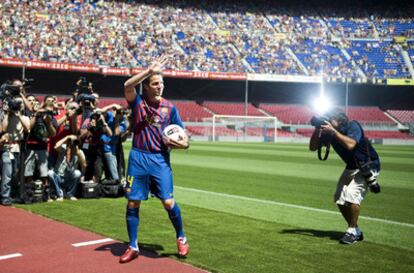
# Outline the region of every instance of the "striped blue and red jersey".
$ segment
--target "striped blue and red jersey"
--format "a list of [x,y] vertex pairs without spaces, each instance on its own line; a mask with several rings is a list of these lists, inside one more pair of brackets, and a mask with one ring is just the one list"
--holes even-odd
[[135,100],[133,102],[129,102],[129,105],[132,110],[132,118],[133,148],[143,151],[154,153],[167,152],[169,148],[163,143],[162,136],[162,132],[164,128],[171,124],[176,124],[184,128],[181,118],[177,109],[172,103],[162,97],[160,102],[155,105],[146,102],[141,95],[137,95]]

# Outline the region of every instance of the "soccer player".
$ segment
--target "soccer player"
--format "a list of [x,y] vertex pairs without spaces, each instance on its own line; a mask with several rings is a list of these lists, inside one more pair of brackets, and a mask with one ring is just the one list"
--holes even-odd
[[[186,256],[190,250],[184,233],[180,209],[173,197],[173,178],[169,155],[170,149],[185,149],[189,147],[187,134],[179,142],[162,138],[162,130],[170,124],[176,124],[184,128],[183,124],[177,110],[173,104],[162,97],[164,86],[162,68],[167,61],[167,57],[162,56],[151,64],[147,69],[127,80],[124,85],[124,94],[132,110],[132,120],[133,146],[130,152],[127,173],[126,198],[128,199],[126,213],[126,221],[130,244],[127,250],[120,258],[120,263],[126,263],[138,257],[139,250],[137,241],[138,237],[139,211],[141,200],[147,200],[149,192],[156,197],[160,199],[175,229],[176,233],[178,252],[179,256]],[[143,82],[143,95],[138,95],[134,87]]]

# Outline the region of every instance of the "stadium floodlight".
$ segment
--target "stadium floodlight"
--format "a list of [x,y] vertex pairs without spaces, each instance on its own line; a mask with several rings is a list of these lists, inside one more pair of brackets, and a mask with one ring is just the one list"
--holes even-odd
[[315,99],[312,104],[314,111],[315,112],[320,115],[322,115],[324,114],[331,109],[332,105],[331,100],[325,96],[323,95],[319,96],[321,97]]
[[[312,103],[313,108],[314,112],[320,115],[322,115],[329,111],[332,106],[331,101],[330,99],[325,96],[325,87],[323,75],[323,69],[322,67],[321,75],[320,84],[321,82],[320,88],[320,92],[319,97],[315,99]],[[341,79],[344,80],[344,78]]]

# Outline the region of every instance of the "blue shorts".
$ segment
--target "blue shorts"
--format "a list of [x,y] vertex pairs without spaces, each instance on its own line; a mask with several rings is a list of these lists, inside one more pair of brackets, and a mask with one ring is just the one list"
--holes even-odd
[[131,149],[128,162],[127,181],[125,192],[125,197],[129,200],[147,200],[148,198],[149,192],[156,197],[162,200],[165,200],[173,198],[173,179],[171,165],[170,167],[169,153],[149,153],[134,149]]

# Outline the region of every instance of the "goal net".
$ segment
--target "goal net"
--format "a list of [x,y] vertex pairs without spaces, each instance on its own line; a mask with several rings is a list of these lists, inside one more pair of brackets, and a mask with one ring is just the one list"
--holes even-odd
[[270,142],[277,142],[277,131],[278,121],[276,117],[258,116],[247,116],[225,115],[213,115],[212,117],[204,120],[204,122],[210,123],[210,127],[206,128],[211,141],[229,141]]

